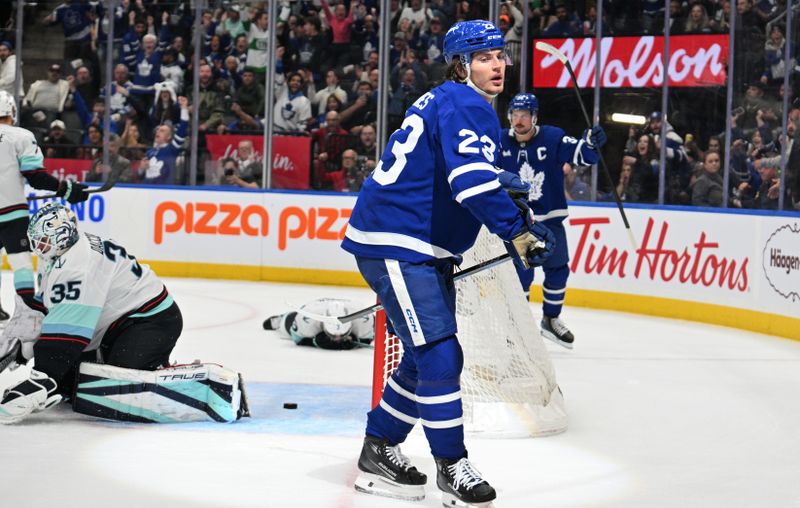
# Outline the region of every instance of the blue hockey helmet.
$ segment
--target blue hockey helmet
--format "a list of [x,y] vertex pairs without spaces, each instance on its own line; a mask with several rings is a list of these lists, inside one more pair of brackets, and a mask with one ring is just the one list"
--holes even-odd
[[535,127],[538,119],[538,111],[539,107],[538,100],[534,94],[530,93],[519,93],[513,97],[509,105],[507,114],[509,122],[512,122],[512,113],[515,111],[529,111],[531,115],[531,127],[525,132],[516,132],[520,135],[526,135],[532,131]]
[[530,93],[519,93],[513,97],[508,108],[509,114],[510,115],[512,111],[519,110],[526,110],[534,114],[538,113],[539,107],[538,100],[534,94]]
[[483,20],[472,20],[455,23],[446,33],[444,41],[444,56],[446,63],[450,64],[454,56],[460,56],[465,65],[470,63],[472,54],[479,51],[502,49],[506,47],[504,35],[493,23]]

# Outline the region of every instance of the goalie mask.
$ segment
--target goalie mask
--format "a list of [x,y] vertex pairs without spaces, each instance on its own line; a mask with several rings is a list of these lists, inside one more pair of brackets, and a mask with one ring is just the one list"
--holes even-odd
[[77,219],[73,212],[59,203],[49,203],[41,208],[31,217],[27,232],[31,247],[40,259],[50,260],[62,255],[78,241]]
[[[334,342],[340,342],[344,340],[352,340],[351,336],[352,324],[351,322],[344,323],[338,322],[327,322],[323,322],[323,332]],[[340,301],[331,301],[329,304],[326,315],[331,316],[341,316],[347,313],[346,311],[344,303]]]

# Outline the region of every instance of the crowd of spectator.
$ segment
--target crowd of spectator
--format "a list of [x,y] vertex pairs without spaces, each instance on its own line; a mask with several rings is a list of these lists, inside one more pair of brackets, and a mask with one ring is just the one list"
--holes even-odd
[[[193,56],[194,2],[186,0],[121,0],[110,13],[106,2],[71,0],[59,4],[49,15],[36,21],[63,29],[63,55],[27,87],[18,79],[22,100],[21,124],[35,132],[48,157],[92,159],[91,178],[115,177],[124,182],[186,183],[187,136],[197,136],[201,183],[259,186],[262,162],[251,144],[212,161],[205,142],[208,134],[263,134],[264,128],[270,15],[276,19],[273,125],[275,134],[311,137],[310,187],[355,192],[376,164],[376,128],[378,95],[388,94],[387,133],[400,126],[405,111],[421,94],[445,80],[444,34],[455,21],[487,17],[487,0],[390,0],[389,88],[378,90],[380,3],[376,0],[281,0],[272,14],[265,2],[208,1],[201,19],[201,53]],[[791,134],[787,143],[779,138],[783,75],[795,72],[797,62],[784,63],[785,23],[779,17],[785,4],[776,0],[737,0],[735,87],[742,92],[734,110],[730,186],[722,190],[720,162],[725,140],[720,135],[695,137],[668,126],[665,202],[717,206],[726,193],[732,206],[769,208],[775,206],[775,158],[783,144],[790,147],[790,169],[799,161],[792,142],[800,109],[791,110]],[[512,53],[518,57],[525,23],[530,37],[593,37],[598,19],[595,1],[531,0],[526,21],[520,0],[501,2],[498,19]],[[617,189],[626,201],[657,202],[661,114],[656,111],[644,129],[632,129],[620,167]],[[604,1],[603,32],[607,35],[663,34],[664,2],[648,0]],[[670,34],[727,33],[732,2],[719,0],[671,1]],[[15,56],[12,42],[0,41],[0,89],[13,91]],[[589,199],[584,168],[564,168],[571,198]],[[112,51],[114,65],[111,86],[109,126],[105,126],[105,90],[101,68],[107,51]],[[792,168],[786,178],[786,196],[792,204],[800,201],[797,172]],[[104,156],[103,131],[114,134],[108,149],[113,160],[107,168],[96,162]],[[515,94],[519,77],[510,69],[506,96]],[[114,48],[104,43],[111,22],[114,28]],[[199,95],[192,94],[195,66],[198,78]],[[190,129],[191,112],[197,109],[198,124]]]

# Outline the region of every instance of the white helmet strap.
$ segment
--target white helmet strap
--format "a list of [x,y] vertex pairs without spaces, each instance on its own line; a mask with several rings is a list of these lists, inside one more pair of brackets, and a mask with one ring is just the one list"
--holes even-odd
[[471,88],[477,92],[482,96],[490,100],[496,98],[498,94],[491,94],[486,92],[476,85],[471,79],[471,64],[466,60],[471,59],[471,55],[460,55],[461,62],[464,67],[466,71],[467,75],[464,81],[467,86]]

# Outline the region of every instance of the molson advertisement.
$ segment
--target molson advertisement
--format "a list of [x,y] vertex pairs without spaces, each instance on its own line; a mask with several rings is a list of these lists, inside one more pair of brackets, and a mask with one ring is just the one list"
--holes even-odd
[[[637,37],[603,37],[601,44],[602,74],[600,78],[600,86],[605,88],[662,87],[664,77],[663,60],[664,36],[642,36]],[[727,60],[729,50],[728,35],[687,35],[670,37],[669,48],[668,83],[670,87],[704,87],[725,85]],[[572,66],[580,87],[593,87],[595,82],[596,58],[596,42],[594,38],[576,38],[572,39],[538,39],[554,46],[566,56]],[[564,65],[551,55],[535,49],[536,39],[531,46],[533,84],[534,88],[565,87],[572,86],[570,77]]]
[[[661,210],[642,207],[625,207],[638,246],[632,247],[616,208],[612,206],[573,203],[564,222],[569,240],[571,275],[566,296],[568,305],[613,309],[728,325],[800,339],[800,216],[691,209]],[[118,186],[104,193],[94,194],[88,202],[74,206],[83,230],[120,240],[132,254],[153,266],[160,275],[283,281],[351,285],[365,285],[351,256],[339,248],[356,198],[352,195],[332,193],[223,191],[206,189],[172,189]],[[541,298],[539,291],[533,290],[532,297]]]

